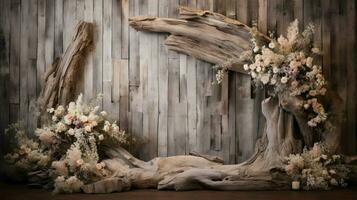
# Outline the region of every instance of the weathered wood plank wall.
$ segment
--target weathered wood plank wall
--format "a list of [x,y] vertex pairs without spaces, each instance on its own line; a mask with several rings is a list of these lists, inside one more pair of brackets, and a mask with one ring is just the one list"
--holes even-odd
[[140,155],[144,160],[157,156],[165,156],[188,153],[194,151],[222,156],[228,163],[240,162],[251,155],[256,140],[263,129],[264,119],[260,113],[260,103],[265,93],[250,86],[250,78],[244,75],[231,73],[226,77],[221,85],[213,84],[215,73],[210,64],[166,49],[164,43],[166,35],[138,32],[128,26],[128,16],[147,15],[166,17],[178,17],[177,7],[181,5],[211,10],[240,20],[248,24],[257,23],[261,31],[276,30],[278,34],[282,33],[293,19],[298,18],[302,27],[312,21],[316,26],[316,44],[324,50],[324,57],[320,61],[324,66],[324,71],[333,89],[338,91],[344,100],[346,114],[343,138],[345,153],[356,153],[356,101],[357,95],[356,80],[357,76],[356,63],[356,1],[352,0],[0,0],[0,121],[0,132],[10,123],[21,120],[32,130],[37,124],[33,121],[35,101],[42,85],[43,74],[56,57],[60,56],[68,43],[76,23],[81,20],[95,23],[95,49],[88,57],[78,82],[78,92],[83,92],[88,101],[100,93],[104,95],[100,105],[110,112],[113,119],[119,120],[122,128],[135,135],[147,138],[148,142],[142,147]]

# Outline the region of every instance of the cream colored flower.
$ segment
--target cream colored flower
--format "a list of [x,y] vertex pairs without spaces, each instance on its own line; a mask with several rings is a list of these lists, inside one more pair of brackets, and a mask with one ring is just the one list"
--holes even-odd
[[279,72],[279,68],[277,67],[273,67],[273,73],[278,73]]
[[308,57],[306,60],[306,66],[311,67],[312,67],[313,58],[312,57]]
[[104,117],[108,116],[107,115],[107,112],[106,111],[102,111],[100,114]]
[[104,140],[104,136],[102,134],[98,136],[98,138],[100,141]]
[[284,77],[281,78],[281,83],[285,84],[286,82],[287,84],[288,78],[284,76]]
[[256,68],[256,70],[258,73],[261,72],[262,68],[260,66]]
[[243,67],[244,70],[247,71],[249,70],[249,65],[248,64],[244,64]]
[[274,42],[270,42],[269,44],[269,48],[274,49],[275,47],[275,43]]
[[55,111],[54,108],[48,108],[47,111],[49,113],[53,113]]
[[63,132],[67,130],[67,126],[63,123],[62,122],[58,122],[56,125],[56,132],[58,133]]
[[87,125],[86,127],[85,125],[85,132],[89,133],[89,132],[93,131],[92,130],[91,126]]
[[65,112],[65,108],[61,105],[60,106],[59,105],[55,111],[54,110],[54,115],[58,116],[62,116]]
[[255,46],[253,50],[254,54],[255,53],[259,51],[259,47],[257,46]]
[[74,135],[75,133],[74,129],[72,128],[71,127],[68,131],[69,136],[70,135]]
[[80,121],[84,123],[88,121],[88,117],[84,115],[81,115],[80,117]]
[[253,70],[251,73],[251,77],[254,78],[258,77],[257,76],[257,75]]
[[263,74],[261,78],[262,83],[265,85],[268,83],[269,83],[270,76],[268,75],[270,74]]
[[109,132],[110,130],[110,125],[106,125],[108,124],[104,125],[103,129],[105,132]]

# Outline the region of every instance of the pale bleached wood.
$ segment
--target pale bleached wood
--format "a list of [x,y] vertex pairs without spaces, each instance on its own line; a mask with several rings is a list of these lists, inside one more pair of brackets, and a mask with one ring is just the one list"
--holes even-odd
[[122,7],[122,1],[120,0],[112,0],[112,46],[112,51],[111,49],[112,54],[112,58],[120,60],[121,59],[122,43],[121,39],[122,37],[122,25],[123,21],[122,17],[122,13],[124,9]]
[[[129,51],[130,58],[129,59],[129,86],[130,104],[129,102],[130,108],[130,117],[129,130],[130,134],[138,137],[142,137],[142,120],[143,120],[141,99],[139,87],[140,83],[140,65],[139,42],[140,44],[139,37],[139,33],[134,30],[135,29],[130,28],[129,38],[130,42]],[[139,15],[139,0],[129,1],[129,15],[134,16]]]
[[[93,90],[93,94],[95,95],[102,94],[103,92],[103,61],[102,63],[103,55],[103,0],[93,0],[94,6],[93,16],[94,26],[94,44],[95,48],[93,53],[93,83],[94,85]],[[100,105],[103,109],[103,100],[99,101],[99,107]]]
[[[168,75],[168,71],[169,67],[168,62],[168,53],[166,48],[164,42],[166,38],[166,35],[159,35],[158,38],[159,49],[158,62],[159,73],[158,76],[158,90],[160,94],[158,98],[159,109],[158,124],[158,156],[168,156],[168,135],[167,137],[168,131],[168,80],[169,82]],[[159,0],[159,15],[157,16],[164,17],[168,17],[167,8],[169,2],[165,0]]]
[[122,59],[128,59],[129,49],[129,23],[128,19],[129,15],[129,0],[121,0],[121,17],[122,21],[121,28],[121,55]]
[[[148,64],[147,79],[147,90],[148,102],[147,106],[148,126],[147,125],[148,131],[148,138],[150,138],[149,149],[149,157],[150,159],[158,156],[158,143],[157,145],[158,135],[157,133],[158,129],[158,98],[159,94],[158,87],[158,58],[159,48],[158,39],[158,35],[151,34],[149,37],[150,42],[149,43],[150,49],[150,53],[146,52],[150,56]],[[159,13],[158,6],[159,0],[151,0],[148,5],[148,15],[158,15]]]
[[[103,0],[103,11],[102,15],[103,19],[102,23],[103,33],[102,37],[103,41],[102,57],[103,69],[103,105],[103,109],[106,110],[110,109],[112,107],[112,103],[114,103],[112,116],[109,117],[117,119],[119,110],[116,106],[118,102],[112,102],[112,90],[114,83],[113,79],[113,65],[111,52],[112,46],[112,31],[111,33],[112,27],[112,0]],[[116,73],[114,76],[118,76]]]
[[109,107],[114,111],[112,115],[115,120],[119,119],[120,124],[119,124],[122,129],[122,123],[120,115],[125,108],[124,105],[122,110],[122,107],[120,104],[121,96],[120,98],[121,89],[121,85],[125,79],[123,81],[121,78],[122,62],[121,58],[122,44],[121,40],[122,30],[121,32],[122,20],[121,15],[123,11],[121,5],[121,1],[117,0],[112,0],[111,9],[111,15],[112,13],[111,21],[112,19],[111,26],[111,36],[112,34],[111,43],[111,49],[107,50],[111,53],[111,57],[113,60],[113,72],[112,76],[111,99],[112,103]]
[[[204,42],[208,45],[217,46],[221,47],[218,55],[224,58],[217,64],[222,64],[231,59],[237,60],[237,64],[243,61],[239,59],[241,53],[249,47],[249,34],[250,28],[244,24],[238,21],[230,19],[222,15],[208,11],[199,11],[181,7],[180,12],[180,17],[189,20],[192,25],[188,25],[186,20],[181,20],[164,18],[146,17],[142,16],[140,17],[130,18],[130,25],[139,30],[144,30],[158,32],[168,32],[174,35],[178,35],[189,38],[184,41],[185,42],[180,41],[181,45],[186,46],[186,48],[177,47],[177,42],[173,43],[174,48],[190,55],[193,48],[186,44],[188,40],[192,43],[197,43]],[[230,70],[242,72],[244,71],[239,66],[233,65]],[[211,56],[217,54],[217,50],[214,50],[214,54],[210,55]],[[212,58],[208,58],[207,61],[212,62]],[[268,39],[263,34],[262,37]],[[226,51],[223,49],[228,49],[231,51]],[[171,45],[169,42],[168,44],[169,48]],[[210,34],[201,34],[203,33],[208,33]],[[205,35],[205,37],[201,36]]]
[[41,0],[37,2],[38,6],[37,28],[37,64],[36,62],[37,68],[37,81],[38,85],[36,94],[39,94],[43,85],[43,76],[45,72],[46,67],[46,63],[45,56],[46,58],[45,47],[45,36],[46,16],[46,0]]

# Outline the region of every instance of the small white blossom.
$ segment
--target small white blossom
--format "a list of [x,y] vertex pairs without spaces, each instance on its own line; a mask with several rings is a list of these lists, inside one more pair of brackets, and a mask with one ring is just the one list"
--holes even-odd
[[288,78],[286,77],[282,77],[281,79],[281,83],[285,84],[286,82],[287,84]]

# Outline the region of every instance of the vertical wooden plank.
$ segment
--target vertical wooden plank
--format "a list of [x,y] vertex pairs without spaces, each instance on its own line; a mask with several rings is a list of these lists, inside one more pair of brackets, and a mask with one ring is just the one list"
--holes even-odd
[[[112,105],[112,98],[111,100],[112,95],[113,79],[112,81],[113,73],[113,67],[111,51],[112,47],[111,44],[112,44],[111,40],[112,40],[111,30],[112,20],[112,0],[103,0],[103,22],[102,26],[103,32],[103,47],[102,51],[103,55],[102,59],[103,67],[103,109],[106,110],[110,110]],[[118,118],[118,110],[114,109],[112,109],[111,115],[110,113],[110,117],[114,119]]]
[[[199,60],[197,60],[196,65],[196,86],[197,98],[196,96],[197,104],[197,132],[196,136],[197,140],[197,150],[202,153],[210,153],[210,140],[211,132],[210,128],[211,120],[211,114],[208,106],[208,99],[211,95],[212,77],[212,69],[211,64],[209,64]],[[199,9],[210,10],[210,2],[207,0],[197,0],[197,8]]]
[[323,60],[322,59],[323,66],[322,64],[323,69],[323,73],[327,81],[330,82],[331,70],[331,48],[330,50],[331,42],[331,21],[332,17],[330,5],[331,0],[326,0],[322,5],[322,11],[323,15],[322,20],[322,42]]
[[55,48],[54,44],[55,36],[55,0],[46,0],[45,17],[45,35],[44,33],[45,40],[45,66],[45,70],[49,69],[51,66],[54,60],[54,52]]
[[37,115],[36,111],[37,101],[37,93],[39,85],[40,78],[37,77],[37,69],[36,65],[37,61],[37,46],[38,38],[37,40],[38,32],[37,34],[38,28],[38,7],[37,0],[31,0],[29,8],[29,15],[27,19],[29,26],[27,30],[29,35],[28,36],[28,55],[27,66],[29,69],[27,75],[27,88],[29,97],[29,104],[28,111],[29,115],[28,122],[28,127],[29,133],[33,134],[33,132],[37,126]]
[[85,4],[85,0],[76,0],[76,22],[78,22],[84,19]]
[[20,80],[20,113],[24,113],[20,115],[20,121],[22,121],[27,128],[28,122],[27,124],[28,116],[28,100],[27,79],[28,67],[27,63],[28,57],[28,29],[29,24],[27,20],[29,15],[29,7],[30,2],[28,1],[25,1],[21,2],[21,24],[20,47],[21,45],[20,52],[20,72],[21,76],[23,76]]
[[45,29],[46,23],[46,0],[40,0],[36,3],[38,3],[38,13],[37,24],[38,22],[37,36],[38,40],[37,41],[37,81],[38,85],[37,90],[37,96],[40,92],[42,87],[43,81],[43,76],[45,72],[46,66],[45,68],[46,63],[45,56],[46,58],[45,40],[46,40],[45,36],[46,28]]
[[21,18],[21,0],[11,0],[10,17],[9,15],[10,21],[10,36],[11,34],[10,41],[10,73],[9,88],[11,88],[9,91],[9,104],[10,102],[9,110],[10,114],[9,119],[9,123],[13,123],[19,121],[19,111],[20,95],[19,97],[20,89],[20,50]]
[[[158,128],[158,99],[159,95],[158,86],[158,53],[159,49],[158,44],[158,34],[151,34],[147,36],[149,40],[148,44],[150,51],[146,52],[149,56],[148,60],[147,79],[147,98],[148,96],[146,107],[146,113],[144,113],[144,128],[147,128],[148,133],[147,134],[150,139],[150,142],[148,148],[148,158],[150,159],[156,157],[157,155],[158,148],[157,144],[158,136],[157,132]],[[153,16],[158,16],[158,0],[151,0],[148,4],[148,15]]]
[[0,103],[0,107],[1,111],[0,116],[0,156],[3,156],[3,152],[4,142],[3,134],[5,129],[8,125],[9,121],[9,87],[10,71],[9,67],[10,53],[10,21],[8,20],[10,16],[10,0],[4,0],[0,2],[0,61],[0,96],[1,94]]
[[[185,140],[182,140],[182,136],[175,126],[179,119],[179,113],[178,109],[180,98],[180,61],[178,53],[173,51],[168,51],[168,123],[168,130],[167,134],[168,146],[168,156],[173,155],[180,154],[184,153],[185,149]],[[173,0],[168,2],[168,17],[173,18],[178,18],[178,12],[179,0]]]
[[129,0],[122,0],[121,2],[121,6],[122,10],[121,15],[122,22],[121,29],[121,55],[122,59],[126,59],[128,58],[129,50],[129,19],[128,21],[129,13]]
[[[138,85],[135,104],[137,112],[141,113],[142,117],[142,121],[140,122],[141,128],[141,132],[136,134],[141,134],[141,137],[145,138],[146,142],[145,145],[143,145],[141,153],[141,158],[145,160],[149,160],[149,150],[151,139],[149,138],[147,109],[148,107],[148,78],[148,67],[150,60],[150,55],[147,53],[150,52],[150,38],[149,33],[139,32],[139,39],[138,37],[139,43],[139,61],[140,59],[139,66],[139,78],[140,84]],[[142,0],[140,0],[137,8],[135,8],[139,10],[140,15],[148,15],[148,6],[149,2]]]
[[[84,85],[83,91],[84,99],[87,101],[96,97],[97,93],[94,93],[95,89],[94,75],[96,66],[94,66],[94,54],[95,50],[94,51],[90,51],[88,55],[86,57],[85,65],[83,74],[84,76],[84,81],[83,79]],[[94,23],[94,0],[85,0],[84,5],[84,21]],[[98,29],[94,29],[96,30],[95,33]],[[95,40],[94,43],[96,42]],[[96,49],[97,47],[94,48]]]
[[[189,153],[189,149],[188,132],[188,125],[187,121],[188,117],[188,102],[187,98],[189,87],[188,89],[187,80],[187,70],[188,64],[187,62],[188,56],[180,53],[179,58],[179,99],[178,110],[175,125],[175,138],[176,136],[178,142],[176,144],[178,143],[177,147],[176,154],[187,154]],[[180,1],[178,6],[187,6],[188,1]]]
[[121,39],[122,29],[122,13],[124,9],[122,6],[121,0],[113,0],[112,3],[113,8],[112,9],[112,58],[115,59],[121,59],[122,43]]
[[349,143],[349,147],[346,152],[351,155],[356,154],[356,142],[357,137],[356,116],[356,111],[357,105],[356,107],[357,94],[356,83],[357,73],[356,66],[357,68],[356,61],[356,57],[357,53],[356,48],[357,47],[356,42],[356,1],[347,1],[347,5],[346,16],[345,20],[347,25],[346,36],[347,46],[346,51],[347,79],[347,103],[346,101],[347,107],[347,125],[346,129],[348,132],[347,138],[345,141]]
[[[20,44],[21,38],[20,40],[21,28],[21,1],[19,0],[13,0],[15,1],[11,1],[10,18],[11,29],[10,32],[11,36],[10,41],[10,79],[9,86],[11,89],[9,92],[9,102],[12,104],[19,104],[20,100],[19,92],[20,86],[20,48],[21,50]],[[11,112],[15,112],[15,110],[11,110]]]
[[63,52],[63,0],[55,0],[55,24],[54,31],[55,31],[54,35],[55,39],[54,44],[54,57],[56,58],[61,56]]
[[[141,101],[142,97],[139,89],[140,83],[140,74],[139,39],[139,34],[141,34],[131,27],[129,29],[130,34],[129,35],[129,43],[130,41],[129,50],[129,84],[130,104],[129,102],[130,110],[130,114],[129,131],[130,133],[139,137],[142,137],[142,106]],[[139,0],[133,0],[129,2],[129,16],[139,16]]]
[[[167,49],[164,42],[167,35],[161,34],[158,37],[159,52],[158,59],[159,76],[158,78],[159,82],[158,89],[160,93],[158,101],[159,106],[158,127],[158,156],[168,156],[168,135],[167,137],[168,131],[168,66],[169,68],[168,61],[168,54]],[[168,1],[164,0],[159,0],[159,17],[168,17]]]
[[[250,77],[246,75],[237,74],[236,81],[236,119],[236,138],[238,146],[236,149],[237,153],[236,156],[236,160],[239,162],[246,160],[252,153],[253,151],[258,129],[258,114],[259,112],[257,108],[258,106],[251,97],[252,92],[251,83]],[[258,1],[239,1],[239,6],[237,6],[237,19],[242,21],[244,23],[251,25],[253,21],[258,22]]]
[[126,132],[128,129],[129,107],[129,69],[128,60],[124,59],[122,59],[121,61],[120,59],[119,79],[119,105],[120,109],[119,116],[119,120],[121,129],[125,130]]
[[[93,19],[95,27],[94,36],[94,44],[95,48],[93,52],[94,57],[93,60],[93,83],[94,84],[93,91],[93,95],[102,94],[103,90],[103,64],[102,60],[103,56],[103,25],[103,0],[93,0],[94,11],[93,12],[94,17]],[[100,105],[103,109],[103,101],[101,101]]]

